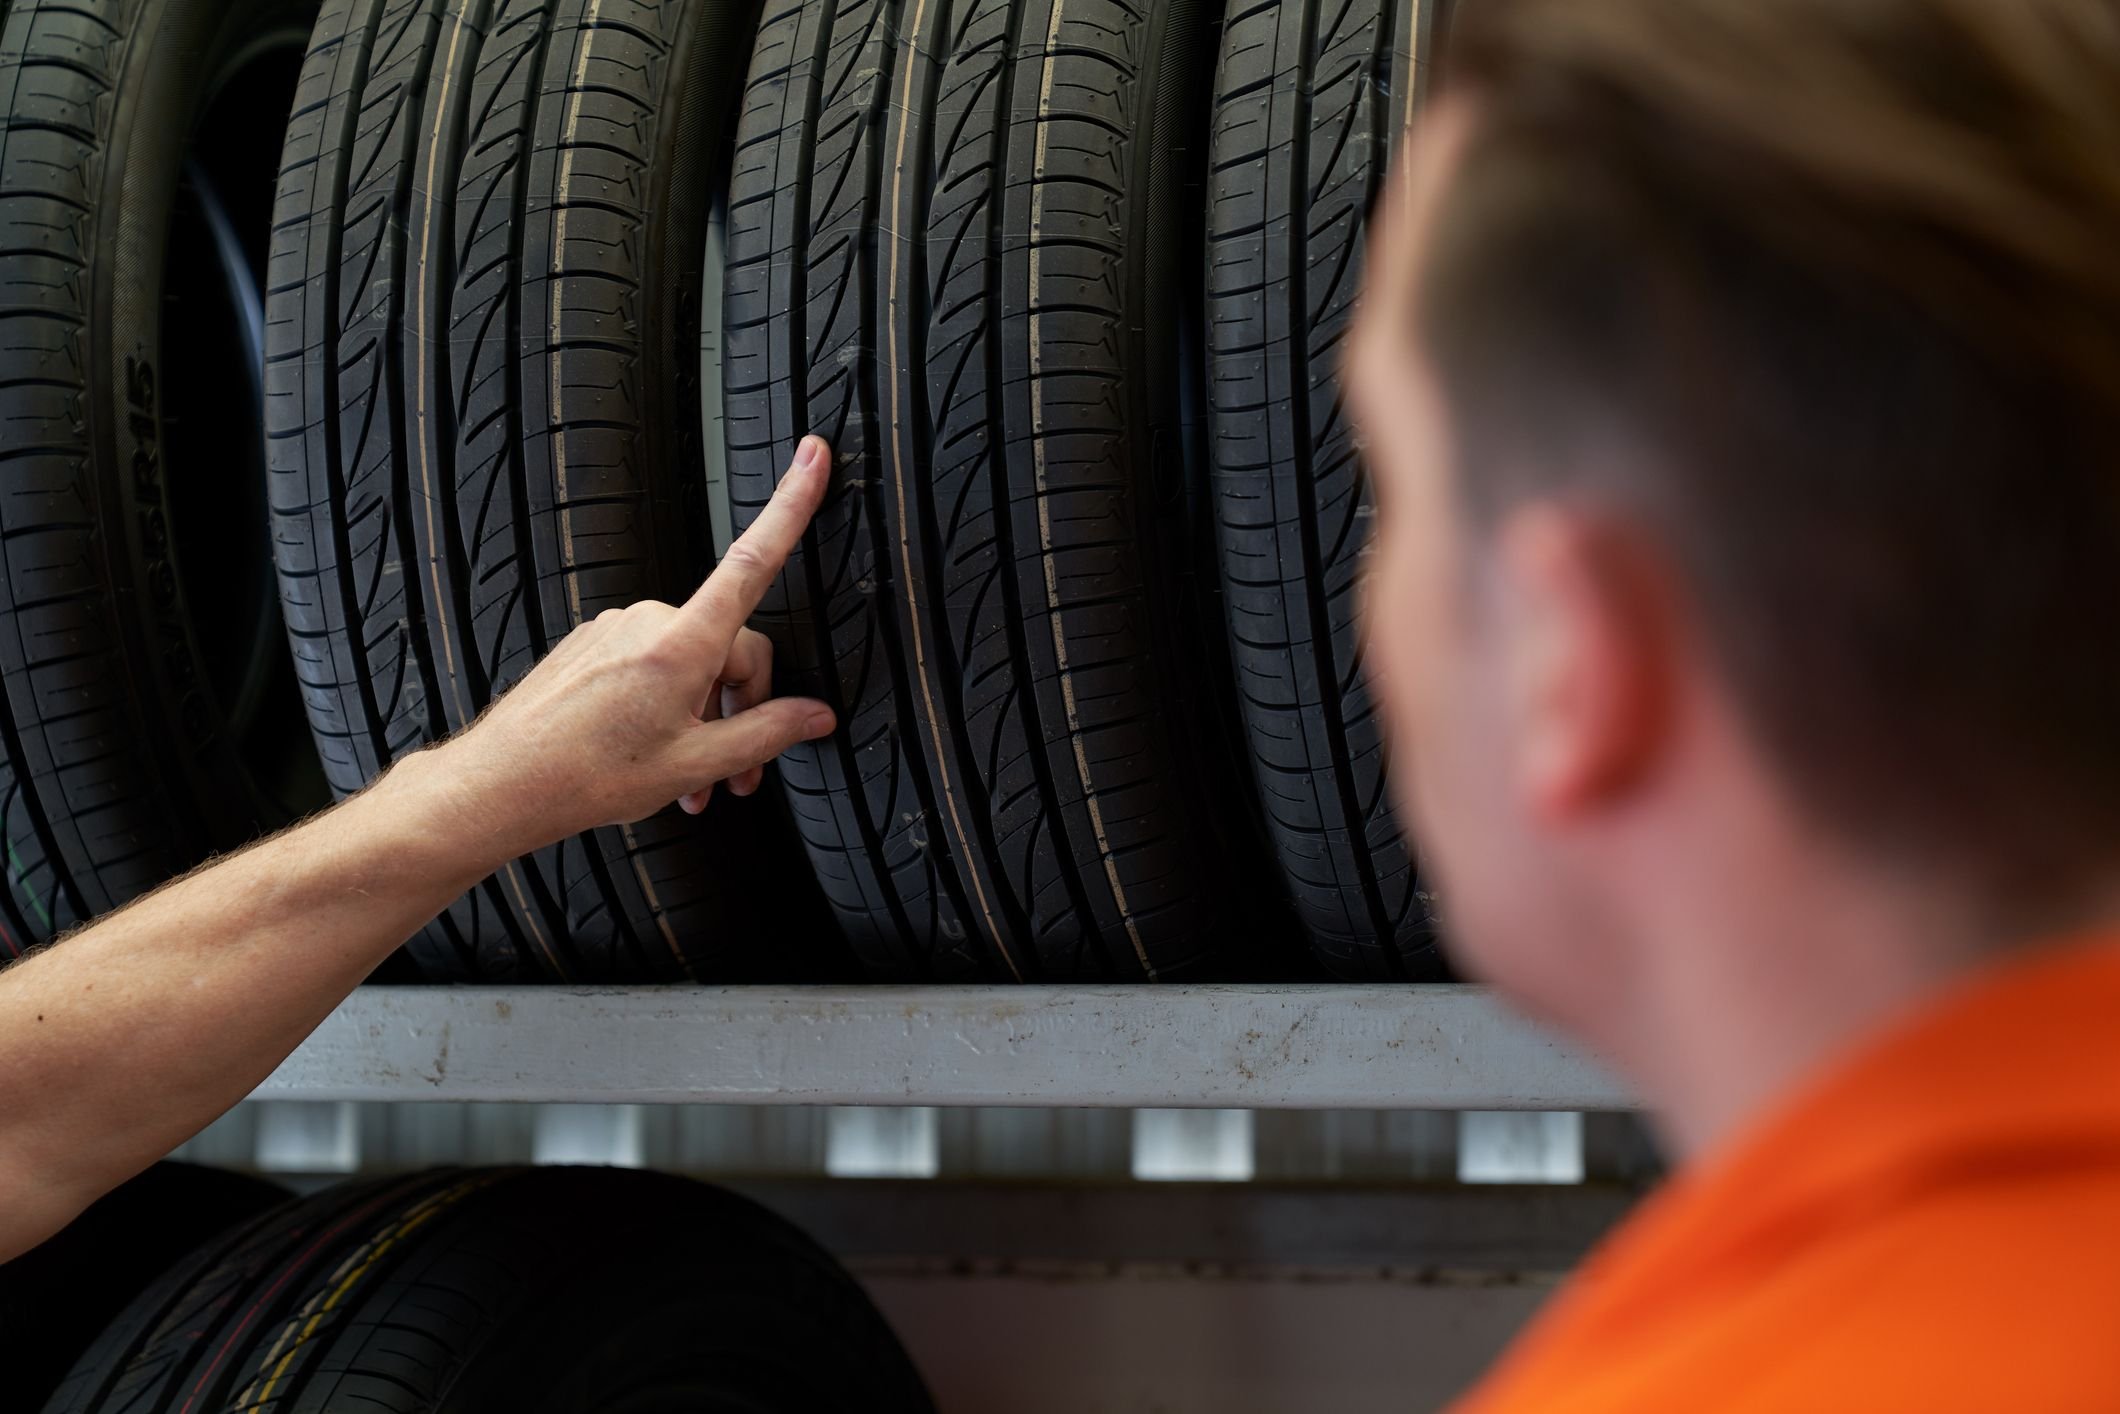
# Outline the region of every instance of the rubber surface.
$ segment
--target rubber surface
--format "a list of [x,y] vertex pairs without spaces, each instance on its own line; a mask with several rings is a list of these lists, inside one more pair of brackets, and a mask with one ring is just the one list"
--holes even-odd
[[164,419],[185,413],[160,400],[157,372],[185,330],[164,330],[164,252],[189,136],[213,89],[251,46],[293,23],[305,32],[315,5],[295,0],[237,0],[211,5],[170,0],[15,0],[0,27],[0,406],[0,680],[0,821],[7,886],[0,890],[0,961],[149,889],[210,851],[242,843],[285,817],[247,775],[204,670],[170,523],[171,484],[179,478],[243,473],[241,454],[202,466],[164,458]]
[[1245,0],[1228,13],[1216,84],[1207,271],[1213,482],[1233,661],[1255,778],[1289,894],[1318,958],[1343,978],[1431,978],[1440,968],[1429,902],[1403,839],[1387,783],[1385,739],[1358,651],[1355,596],[1373,507],[1353,428],[1346,416],[1336,372],[1360,287],[1368,213],[1382,187],[1395,137],[1409,120],[1437,37],[1435,0]]
[[213,1236],[288,1200],[290,1195],[275,1184],[245,1175],[167,1161],[157,1165],[95,1202],[63,1231],[0,1268],[0,1346],[8,1351],[6,1374],[7,1408],[38,1409],[81,1355],[128,1302],[179,1259]]
[[1090,0],[816,0],[771,6],[760,25],[729,191],[722,334],[729,487],[737,523],[757,515],[802,433],[826,435],[839,455],[836,488],[759,616],[793,685],[833,702],[842,730],[783,759],[783,778],[814,865],[856,950],[879,977],[1059,979],[1174,977],[1208,962],[1232,887],[1246,876],[1240,807],[1230,808],[1200,656],[1212,613],[1187,510],[1197,487],[1182,339],[1195,314],[1183,277],[1197,208],[1213,15],[1205,4]]
[[198,1255],[121,1315],[47,1408],[55,1414],[220,1410],[283,1414],[361,1409],[403,1414],[441,1411],[576,1414],[583,1410],[910,1414],[930,1407],[917,1375],[858,1286],[801,1233],[752,1203],[687,1180],[643,1172],[591,1169],[440,1171],[330,1191],[284,1210]]
[[[281,592],[313,726],[335,791],[353,792],[401,755],[464,726],[578,622],[642,598],[683,599],[709,566],[699,438],[698,287],[708,191],[751,12],[745,4],[661,4],[632,0],[330,0],[318,22],[286,146],[274,223],[267,400]],[[411,947],[429,976],[498,979],[524,974],[601,981],[743,976],[757,963],[735,945],[723,876],[742,875],[759,814],[721,799],[702,821],[670,809],[631,828],[600,829],[510,865],[445,912]]]

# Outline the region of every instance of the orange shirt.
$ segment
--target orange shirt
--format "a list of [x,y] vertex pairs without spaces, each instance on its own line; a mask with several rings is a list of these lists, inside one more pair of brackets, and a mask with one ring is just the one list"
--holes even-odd
[[2120,936],[2029,952],[1989,970],[1861,1050],[1720,1154],[1678,1178],[1608,1240],[1456,1414],[1705,1414],[1709,1411],[2032,1414],[2120,1411]]

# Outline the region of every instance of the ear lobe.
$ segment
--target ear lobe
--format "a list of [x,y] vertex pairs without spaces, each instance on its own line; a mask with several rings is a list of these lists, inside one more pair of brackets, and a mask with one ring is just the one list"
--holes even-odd
[[1666,597],[1655,586],[1669,581],[1642,539],[1574,508],[1548,503],[1530,505],[1510,514],[1498,530],[1498,555],[1507,601],[1508,701],[1519,785],[1536,816],[1558,824],[1617,802],[1639,784],[1667,743],[1672,642]]

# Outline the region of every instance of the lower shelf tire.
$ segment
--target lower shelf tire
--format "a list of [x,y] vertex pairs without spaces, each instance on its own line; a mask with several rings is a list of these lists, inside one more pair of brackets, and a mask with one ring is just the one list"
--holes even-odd
[[236,847],[324,799],[312,746],[285,729],[298,710],[266,564],[268,542],[255,445],[260,393],[240,371],[254,360],[266,193],[314,0],[231,0],[214,6],[153,0],[13,0],[0,32],[0,426],[0,681],[1,962],[153,887],[215,850]]
[[73,1365],[133,1297],[204,1241],[289,1200],[287,1191],[258,1177],[167,1161],[153,1167],[91,1205],[62,1232],[0,1268],[0,1340],[9,1354],[6,1376],[7,1408],[40,1409]]
[[856,1282],[801,1233],[754,1203],[692,1181],[632,1170],[548,1168],[441,1171],[340,1187],[288,1206],[198,1251],[121,1314],[70,1374],[47,1414],[243,1411],[319,1414],[360,1408],[386,1414],[504,1410],[519,1414],[622,1410],[637,1414],[736,1408],[770,1414],[924,1414],[932,1408],[919,1377]]
[[1208,961],[1245,860],[1242,809],[1227,806],[1214,702],[1197,667],[1213,614],[1188,499],[1197,495],[1183,341],[1196,313],[1183,278],[1198,195],[1212,7],[1185,0],[1143,7],[1113,0],[811,0],[774,7],[760,25],[729,189],[721,347],[729,493],[739,526],[758,513],[804,432],[828,437],[839,458],[834,490],[758,616],[790,684],[833,703],[841,730],[784,758],[782,778],[817,872],[856,950],[883,978],[1151,979],[1181,975]]
[[1385,740],[1357,649],[1356,592],[1371,503],[1353,428],[1345,415],[1336,372],[1360,285],[1368,213],[1379,193],[1396,139],[1410,120],[1438,37],[1439,0],[1246,0],[1227,15],[1217,79],[1208,215],[1209,388],[1215,511],[1238,697],[1251,745],[1253,772],[1290,897],[1319,959],[1346,979],[1429,978],[1440,970],[1430,905],[1399,829],[1387,780]]
[[[699,277],[710,182],[752,12],[746,4],[636,0],[328,0],[314,34],[287,142],[275,216],[267,373],[274,512],[281,592],[312,724],[334,791],[354,792],[403,754],[463,727],[576,624],[642,598],[684,599],[710,565],[699,432]],[[703,820],[669,809],[633,827],[599,829],[509,865],[445,912],[410,947],[430,977],[500,979],[521,975],[583,981],[744,979],[755,965],[731,922],[730,859],[744,857],[760,817],[744,803],[719,798]]]

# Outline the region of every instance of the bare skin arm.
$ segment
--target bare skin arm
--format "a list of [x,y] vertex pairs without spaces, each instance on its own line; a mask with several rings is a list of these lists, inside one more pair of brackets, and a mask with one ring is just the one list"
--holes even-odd
[[638,820],[676,799],[695,813],[718,782],[743,795],[757,788],[765,761],[832,728],[830,709],[811,699],[770,699],[770,645],[743,625],[824,495],[831,457],[819,439],[808,438],[769,508],[684,606],[642,603],[581,626],[465,733],[400,761],[365,791],[325,814],[173,883],[0,975],[0,1262],[44,1240],[97,1197],[168,1152],[252,1090],[392,950],[455,897],[507,860],[593,826]]

